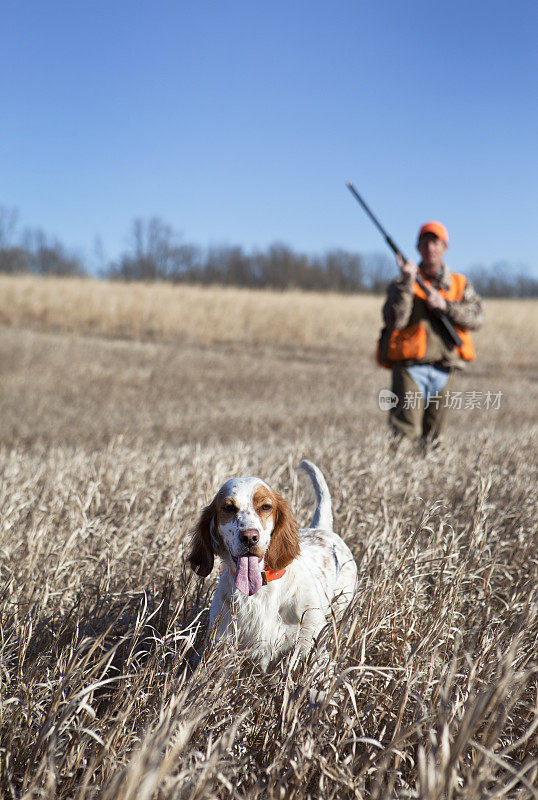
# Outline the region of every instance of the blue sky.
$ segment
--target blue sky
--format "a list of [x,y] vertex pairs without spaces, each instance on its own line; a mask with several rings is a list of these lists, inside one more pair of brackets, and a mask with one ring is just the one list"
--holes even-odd
[[447,225],[452,240],[447,262],[456,269],[506,260],[538,274],[536,222],[538,207],[538,4],[535,0],[446,2],[319,0],[152,2],[113,0],[91,2],[4,2],[0,43],[2,113],[0,205],[18,208],[21,226],[40,227],[89,259],[99,235],[109,259],[125,247],[133,218],[159,216],[181,233],[184,241],[199,244],[241,244],[248,249],[279,241],[313,254],[335,246],[362,252],[385,251],[381,238],[344,186],[351,179],[406,253],[413,255],[417,228],[428,219],[439,219]]

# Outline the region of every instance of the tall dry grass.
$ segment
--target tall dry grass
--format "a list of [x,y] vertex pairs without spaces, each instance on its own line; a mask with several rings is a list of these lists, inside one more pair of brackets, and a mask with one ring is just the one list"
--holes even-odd
[[[484,330],[477,367],[460,379],[464,388],[503,389],[503,404],[499,412],[464,412],[454,418],[446,449],[420,456],[390,449],[375,394],[388,378],[372,364],[363,329],[360,346],[325,336],[326,348],[314,336],[308,345],[276,348],[271,327],[257,345],[215,338],[212,345],[183,340],[177,329],[160,341],[128,341],[76,336],[44,312],[38,332],[38,316],[6,320],[4,299],[0,357],[0,787],[6,798],[292,798],[534,798],[538,797],[538,534],[536,523],[535,392],[529,347],[519,349],[532,325],[524,302]],[[289,497],[300,523],[310,521],[310,499],[292,468],[304,456],[323,468],[333,495],[335,527],[351,547],[359,566],[360,584],[354,605],[339,625],[330,620],[307,663],[288,658],[271,675],[259,675],[234,648],[218,646],[199,660],[216,573],[203,582],[188,573],[184,561],[185,540],[199,511],[227,476],[258,473]],[[281,325],[290,331],[315,297],[246,294],[245,299],[280,303]],[[185,288],[111,286],[110,292],[170,291],[172,307]],[[96,283],[77,280],[56,285],[79,287],[81,308],[91,305]],[[78,318],[66,287],[62,289],[66,320]],[[201,290],[198,313],[211,308],[212,290]],[[334,298],[336,310],[351,302],[370,304],[374,298]],[[243,335],[256,306],[250,302],[243,308]],[[129,337],[144,328],[133,310]],[[161,314],[174,318],[161,295]],[[329,651],[330,664],[316,657]],[[325,692],[314,705],[312,693]]]
[[[127,449],[118,441],[96,454],[64,448],[2,453],[1,537],[2,559],[2,788],[7,797],[183,798],[188,797],[535,797],[538,768],[538,613],[535,508],[528,486],[532,449],[523,434],[511,442],[492,436],[444,457],[436,453],[417,463],[389,451],[378,433],[355,448],[340,438],[306,442],[284,455],[267,442],[241,448]],[[315,652],[330,651],[332,670],[316,667],[316,652],[306,664],[285,660],[276,674],[260,676],[232,649],[218,647],[195,669],[215,577],[202,582],[186,573],[183,558],[184,538],[198,510],[225,476],[256,470],[292,498],[299,520],[307,521],[309,505],[290,468],[306,452],[325,468],[333,491],[336,526],[353,550],[362,576],[356,602],[341,625],[328,624]],[[326,698],[313,707],[310,692],[322,688]]]
[[[133,283],[129,284],[73,278],[42,278],[0,275],[0,322],[12,326],[31,327],[35,329],[141,340],[180,341],[199,344],[232,343],[323,349],[341,347],[371,354],[381,320],[382,298],[369,295],[341,295],[329,293],[282,292],[236,288]],[[486,304],[489,326],[476,335],[478,348],[495,354],[496,363],[522,366],[534,365],[537,354],[538,300],[489,300]],[[517,337],[518,347],[514,352],[513,342]]]
[[132,339],[178,340],[206,344],[218,342],[251,342],[255,344],[288,345],[292,343],[299,346],[347,343],[359,335],[363,324],[377,323],[379,312],[379,299],[372,297],[365,303],[364,298],[294,291],[282,292],[224,287],[211,287],[149,283],[122,283],[89,279],[16,277],[2,276],[0,280],[0,319],[10,325],[30,325],[40,329],[77,332]]

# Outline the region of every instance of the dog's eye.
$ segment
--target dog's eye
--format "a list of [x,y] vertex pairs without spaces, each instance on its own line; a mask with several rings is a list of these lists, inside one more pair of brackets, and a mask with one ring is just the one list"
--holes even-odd
[[232,503],[226,503],[223,507],[225,511],[230,513],[234,513],[236,509],[235,510],[235,505]]
[[270,503],[266,503],[261,506],[261,510],[264,511],[268,511],[272,510],[272,506]]

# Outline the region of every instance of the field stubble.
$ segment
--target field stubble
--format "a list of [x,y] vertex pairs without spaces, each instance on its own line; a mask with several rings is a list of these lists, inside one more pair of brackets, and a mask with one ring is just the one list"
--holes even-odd
[[[309,296],[176,288],[196,317],[138,341],[142,324],[133,310],[129,333],[83,326],[70,322],[102,287],[85,281],[56,283],[54,294],[65,316],[52,319],[42,298],[42,316],[16,317],[14,298],[0,306],[4,327],[0,332],[2,392],[0,518],[1,635],[0,784],[7,798],[394,797],[538,797],[538,538],[536,529],[533,346],[536,329],[531,304],[488,304],[489,325],[478,340],[480,361],[459,383],[462,390],[503,391],[501,409],[455,412],[447,449],[417,458],[389,450],[376,393],[388,380],[371,362],[380,299]],[[335,527],[351,547],[359,564],[360,586],[354,605],[341,624],[328,624],[316,648],[330,651],[334,671],[316,667],[316,651],[306,665],[286,659],[274,675],[256,675],[238,653],[216,647],[193,673],[216,575],[201,583],[184,566],[184,541],[199,511],[225,478],[235,474],[259,474],[290,498],[300,523],[309,522],[310,499],[292,468],[305,456],[322,466],[333,494]],[[224,294],[237,315],[222,332],[213,314]],[[162,286],[161,311],[170,320],[179,296]],[[305,317],[313,317],[310,333],[286,339]],[[160,287],[121,287],[117,290],[141,298]],[[197,340],[194,318],[214,320],[215,330],[205,327]],[[325,699],[312,706],[310,689],[324,686]],[[277,322],[263,330],[266,302]],[[35,282],[34,295],[53,284]],[[253,318],[262,332],[250,338]],[[316,303],[330,317],[316,318]]]

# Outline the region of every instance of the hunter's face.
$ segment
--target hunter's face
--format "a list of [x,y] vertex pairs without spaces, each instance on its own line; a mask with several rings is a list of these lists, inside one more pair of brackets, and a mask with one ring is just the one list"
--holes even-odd
[[438,273],[442,265],[444,254],[447,250],[447,246],[444,241],[432,233],[428,232],[421,236],[417,246],[417,248],[422,257],[422,266],[427,273],[434,275]]

